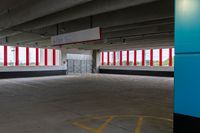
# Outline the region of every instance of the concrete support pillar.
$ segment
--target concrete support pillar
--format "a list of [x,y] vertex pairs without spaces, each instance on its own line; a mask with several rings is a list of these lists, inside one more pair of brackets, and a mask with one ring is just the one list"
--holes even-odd
[[175,31],[175,100],[175,111],[174,120],[175,118],[174,124],[175,132],[180,133],[178,132],[190,133],[199,130],[199,125],[195,122],[200,122],[200,82],[199,84],[200,78],[200,19],[199,15],[200,11],[200,0],[176,0]]
[[61,48],[61,67],[62,65],[64,69],[67,69],[67,49],[65,48]]
[[100,51],[98,50],[93,50],[92,57],[92,72],[95,73],[99,73],[100,59]]

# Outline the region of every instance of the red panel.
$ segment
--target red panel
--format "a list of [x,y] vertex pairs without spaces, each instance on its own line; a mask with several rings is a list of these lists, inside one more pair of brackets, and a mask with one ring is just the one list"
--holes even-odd
[[102,51],[102,65],[104,65],[104,51]]
[[7,58],[8,60],[7,51],[7,45],[4,45],[4,66],[7,66],[8,65],[8,61]]
[[53,64],[55,67],[56,63],[56,49],[53,49]]
[[153,66],[153,49],[150,49],[150,66]]
[[110,65],[110,52],[108,50],[107,55],[107,65]]
[[172,48],[170,48],[169,51],[169,66],[172,66]]
[[45,48],[45,66],[49,65],[48,64],[48,50],[49,49]]
[[122,60],[122,51],[120,51],[120,66],[122,66],[123,65]]
[[36,66],[39,66],[39,48],[36,48]]
[[20,46],[16,45],[16,51],[15,55],[16,53],[15,58],[15,66],[18,66],[19,64],[19,47]]
[[162,47],[159,51],[159,55],[160,53],[159,58],[159,66],[162,66]]
[[26,47],[26,66],[29,66],[29,47]]
[[134,66],[137,66],[137,50],[134,50]]
[[142,53],[142,66],[145,66],[145,50],[143,48]]
[[126,63],[128,67],[129,65],[129,50],[127,50],[127,60]]
[[114,54],[113,57],[113,62],[115,67],[116,65],[116,52],[115,50],[113,54]]

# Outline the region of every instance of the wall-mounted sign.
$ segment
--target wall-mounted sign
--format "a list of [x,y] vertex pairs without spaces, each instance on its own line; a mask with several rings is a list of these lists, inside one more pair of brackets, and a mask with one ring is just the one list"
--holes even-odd
[[53,45],[62,45],[76,43],[85,42],[89,41],[100,40],[101,38],[101,32],[99,27],[95,27],[97,28],[93,28],[79,31],[63,34],[51,37],[51,41]]

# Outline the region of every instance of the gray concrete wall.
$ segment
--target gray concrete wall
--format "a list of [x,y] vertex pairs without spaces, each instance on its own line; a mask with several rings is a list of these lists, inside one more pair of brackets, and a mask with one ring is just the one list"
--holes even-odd
[[10,66],[6,67],[0,67],[0,72],[16,72],[20,71],[18,72],[23,71],[42,71],[57,70],[64,70],[66,69],[62,66]]
[[155,67],[144,66],[146,67],[138,66],[100,66],[100,69],[104,69],[119,70],[137,70],[152,71],[168,71],[173,72],[174,71],[174,67],[159,67],[153,66]]

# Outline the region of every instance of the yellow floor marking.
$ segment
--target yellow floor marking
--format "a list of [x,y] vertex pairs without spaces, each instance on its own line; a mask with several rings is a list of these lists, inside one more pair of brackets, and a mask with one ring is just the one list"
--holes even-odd
[[103,133],[103,131],[113,119],[112,115],[111,117],[110,115],[107,120],[98,128],[97,129],[86,126],[78,122],[75,122],[72,124],[78,127],[93,133]]
[[[75,121],[73,122],[82,122],[87,121],[93,119],[100,119],[98,120],[102,119],[102,120],[107,118],[110,117],[109,115],[104,115],[106,116],[89,116],[85,118],[78,119]],[[113,118],[116,119],[127,118],[131,118],[140,117],[138,115],[112,115]],[[143,116],[143,118],[149,118],[153,119],[162,120],[170,122],[173,122],[173,119],[160,117],[150,116]]]
[[72,124],[78,127],[93,133],[97,132],[96,131],[96,129],[88,127],[82,124],[75,122]]
[[[167,121],[169,122],[173,122],[173,120],[168,118],[157,117],[153,116],[146,116],[130,115],[113,115],[109,116],[110,115],[106,116],[95,116],[97,117],[91,116],[87,118],[83,118],[73,122],[72,124],[89,132],[94,133],[103,133],[103,131],[113,119],[131,118],[137,118],[136,124],[135,128],[134,133],[141,133],[142,129],[143,121],[146,117],[147,118],[161,120]],[[87,125],[81,124],[86,122],[93,119],[104,121],[106,121],[98,128],[94,128],[88,127]]]
[[103,131],[113,119],[113,117],[111,115],[105,122],[105,123],[100,126],[97,130],[96,133],[103,133]]
[[141,133],[143,121],[143,117],[141,115],[137,120],[137,121],[134,133]]

